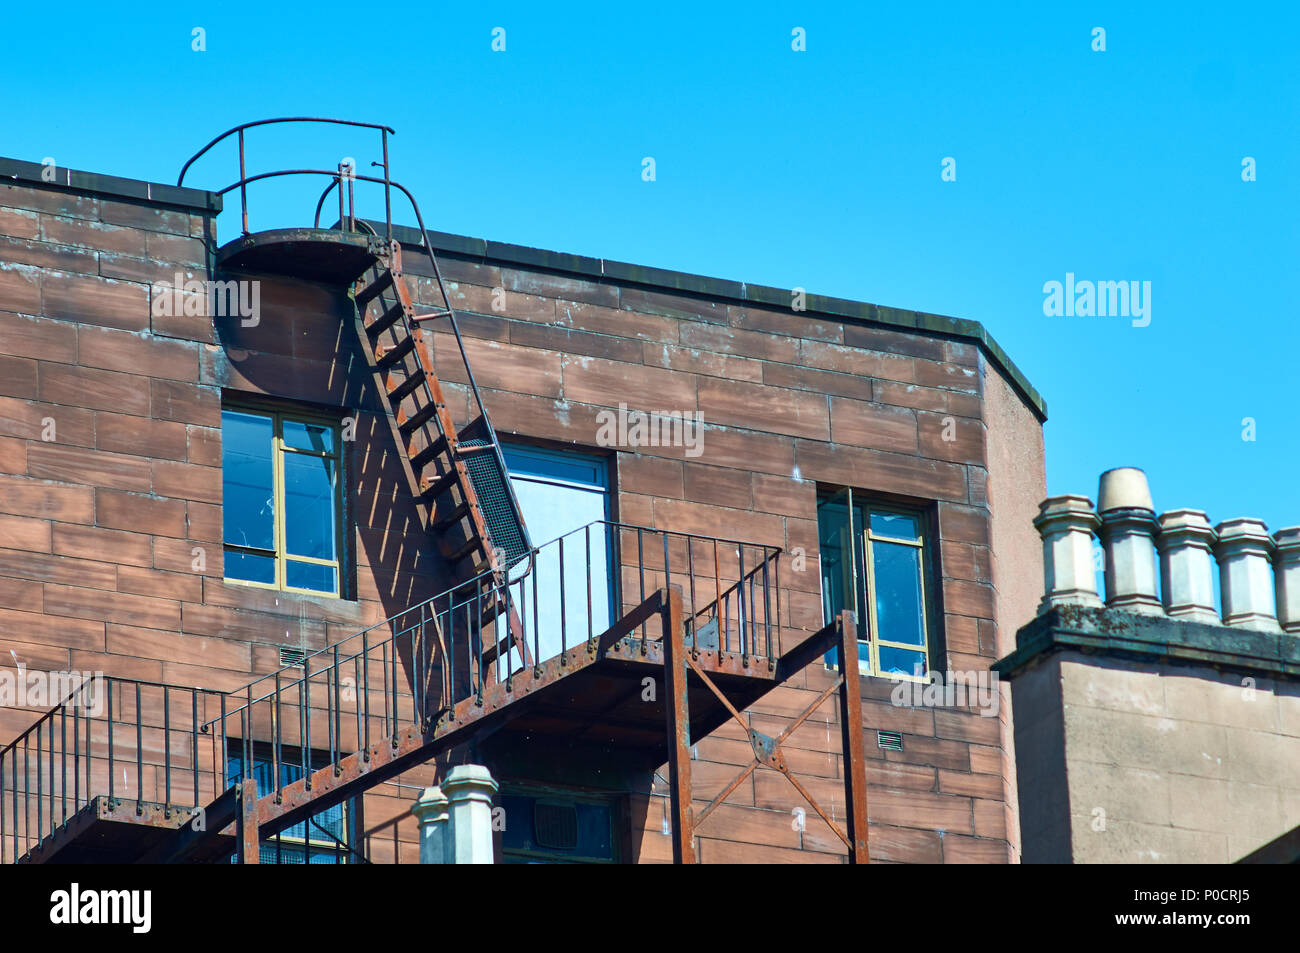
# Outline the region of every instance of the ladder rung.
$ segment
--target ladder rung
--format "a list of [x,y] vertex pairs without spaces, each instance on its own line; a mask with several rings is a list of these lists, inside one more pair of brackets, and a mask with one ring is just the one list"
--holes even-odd
[[476,552],[481,548],[481,541],[476,537],[471,537],[455,550],[445,554],[447,559],[453,563],[459,562]]
[[376,297],[393,285],[394,278],[391,271],[385,270],[375,281],[369,284],[354,296],[358,307],[364,308]]
[[419,473],[426,464],[447,452],[448,444],[445,436],[440,436],[427,446],[415,453],[410,455],[410,460],[414,471]]
[[425,480],[422,489],[422,494],[426,499],[431,501],[440,495],[459,481],[459,470],[452,468],[434,480]]
[[382,369],[390,367],[398,363],[415,348],[415,338],[408,337],[399,343],[391,347],[378,349],[376,364]]
[[366,330],[372,337],[376,337],[396,323],[404,313],[404,305],[398,303],[386,311],[374,321],[366,326]]
[[388,395],[390,402],[395,406],[421,386],[426,378],[425,371],[421,368],[418,372],[408,375],[401,383],[389,388]]
[[463,519],[469,512],[469,507],[467,503],[462,502],[446,515],[436,519],[433,523],[434,530],[441,530],[453,525]]
[[[514,647],[515,641],[512,632],[485,650],[482,657],[482,661],[485,666],[493,663],[502,655]],[[493,612],[498,613],[503,610],[498,606]]]
[[399,425],[399,429],[404,436],[409,435],[434,417],[438,411],[439,405],[431,402],[422,407],[414,414]]

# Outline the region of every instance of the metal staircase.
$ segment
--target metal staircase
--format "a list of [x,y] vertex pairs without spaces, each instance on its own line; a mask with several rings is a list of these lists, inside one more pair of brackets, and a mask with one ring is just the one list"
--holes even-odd
[[[690,739],[704,736],[830,648],[840,636],[829,630],[782,653],[775,548],[599,521],[531,551],[527,573],[506,581],[492,569],[232,692],[115,678],[73,691],[0,752],[0,862],[218,862],[233,856],[256,863],[259,843],[430,759],[484,734],[529,745],[543,738],[615,737],[620,756],[649,771],[668,761],[688,772]],[[484,648],[501,642],[509,626],[518,626],[533,661],[521,664],[518,651],[488,661]],[[629,584],[599,593],[603,561],[580,557],[607,552]],[[590,606],[608,597],[611,625],[596,624],[594,612],[564,614],[564,605]],[[665,696],[647,705],[642,688],[647,675],[665,686]],[[255,779],[259,756],[274,784],[260,790]],[[518,616],[484,613],[487,605],[519,606]],[[282,765],[292,765],[298,780],[283,784]]]

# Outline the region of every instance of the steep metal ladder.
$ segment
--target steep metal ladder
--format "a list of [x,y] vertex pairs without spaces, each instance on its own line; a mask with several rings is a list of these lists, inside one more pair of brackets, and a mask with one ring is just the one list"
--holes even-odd
[[[420,332],[423,322],[454,322],[454,313],[435,260],[433,269],[444,307],[429,313],[418,314],[403,273],[400,242],[372,239],[376,265],[356,280],[351,291],[358,311],[357,329],[372,366],[379,392],[385,397],[395,441],[401,447],[428,533],[432,534],[458,582],[492,571],[499,583],[511,564],[530,550],[520,517],[510,501],[507,477],[499,463],[499,450],[485,412],[458,431],[449,411],[443,388]],[[508,633],[505,639],[484,648],[481,663],[495,673],[508,644],[518,650],[522,665],[533,664],[518,616],[503,585],[485,587],[481,610],[485,620],[507,613]]]

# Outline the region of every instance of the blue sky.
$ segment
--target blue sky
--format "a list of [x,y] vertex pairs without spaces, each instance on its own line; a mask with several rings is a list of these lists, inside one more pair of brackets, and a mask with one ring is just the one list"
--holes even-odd
[[[1138,12],[1130,4],[804,5],[604,4],[553,9],[539,4],[182,4],[11,4],[0,32],[6,90],[0,155],[137,178],[173,182],[183,160],[215,134],[238,122],[278,115],[332,115],[393,125],[393,171],[419,198],[434,229],[980,320],[1045,396],[1049,491],[1095,493],[1100,471],[1125,464],[1147,468],[1157,508],[1200,507],[1214,520],[1257,515],[1273,529],[1300,523],[1300,421],[1295,394],[1300,343],[1293,289],[1300,255],[1300,98],[1293,46],[1300,15],[1290,3],[1233,8],[1189,3]],[[1070,272],[1079,279],[1151,281],[1151,324],[1139,329],[1124,317],[1044,317],[1042,285]],[[272,133],[258,138],[253,161],[267,169],[342,157],[377,158],[363,140]],[[265,190],[253,228],[300,223],[316,192],[307,188],[273,203]],[[194,170],[191,184],[217,188],[236,177],[229,155]],[[956,159],[956,182],[940,181],[943,158]],[[1256,159],[1257,181],[1241,181],[1244,156]],[[657,181],[641,180],[644,156],[655,157]],[[806,30],[806,52],[791,50],[792,28]],[[206,52],[191,50],[193,27],[206,30]],[[506,51],[491,51],[493,27],[505,28]],[[1106,52],[1092,50],[1094,26],[1106,29]],[[1243,440],[1243,418],[1255,419],[1255,441]]]

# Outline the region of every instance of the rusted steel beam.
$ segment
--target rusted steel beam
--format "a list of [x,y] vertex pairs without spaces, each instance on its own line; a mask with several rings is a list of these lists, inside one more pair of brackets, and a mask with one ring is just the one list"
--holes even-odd
[[253,777],[242,781],[239,788],[239,808],[237,816],[237,856],[239,864],[260,864],[260,846],[258,816],[259,806],[257,791],[257,782]]
[[232,786],[197,814],[191,815],[175,835],[140,857],[137,862],[145,864],[172,864],[189,862],[192,857],[222,837],[222,831],[232,822],[238,823],[240,812],[240,787]]
[[687,651],[684,640],[682,594],[680,588],[674,587],[660,593],[666,603],[662,617],[663,631],[665,704],[668,740],[670,793],[672,817],[672,841],[673,861],[677,864],[692,864],[696,862],[691,808],[692,792],[690,763],[689,706],[687,695]]
[[804,799],[840,839],[852,853],[853,844],[850,838],[826,812],[811,794],[797,779],[789,770],[787,765],[781,764],[777,768],[797,790]]
[[750,729],[749,725],[724,694],[719,689],[692,657],[688,654],[685,661],[689,666],[723,705],[738,724],[748,733]]
[[823,657],[827,652],[838,644],[837,621],[833,621],[822,629],[806,639],[779,660],[776,666],[776,681],[781,682],[786,681],[804,668]]
[[754,772],[760,765],[758,761],[754,760],[747,766],[694,818],[696,828],[703,824],[704,820],[713,812],[716,807],[723,803],[729,795]]
[[836,691],[842,687],[844,679],[842,675],[830,685],[812,702],[780,733],[776,740],[777,747],[783,743]]
[[868,818],[865,770],[864,733],[860,692],[858,645],[853,615],[845,610],[838,618],[837,625],[839,631],[840,709],[846,804],[848,809],[849,863],[868,863]]

